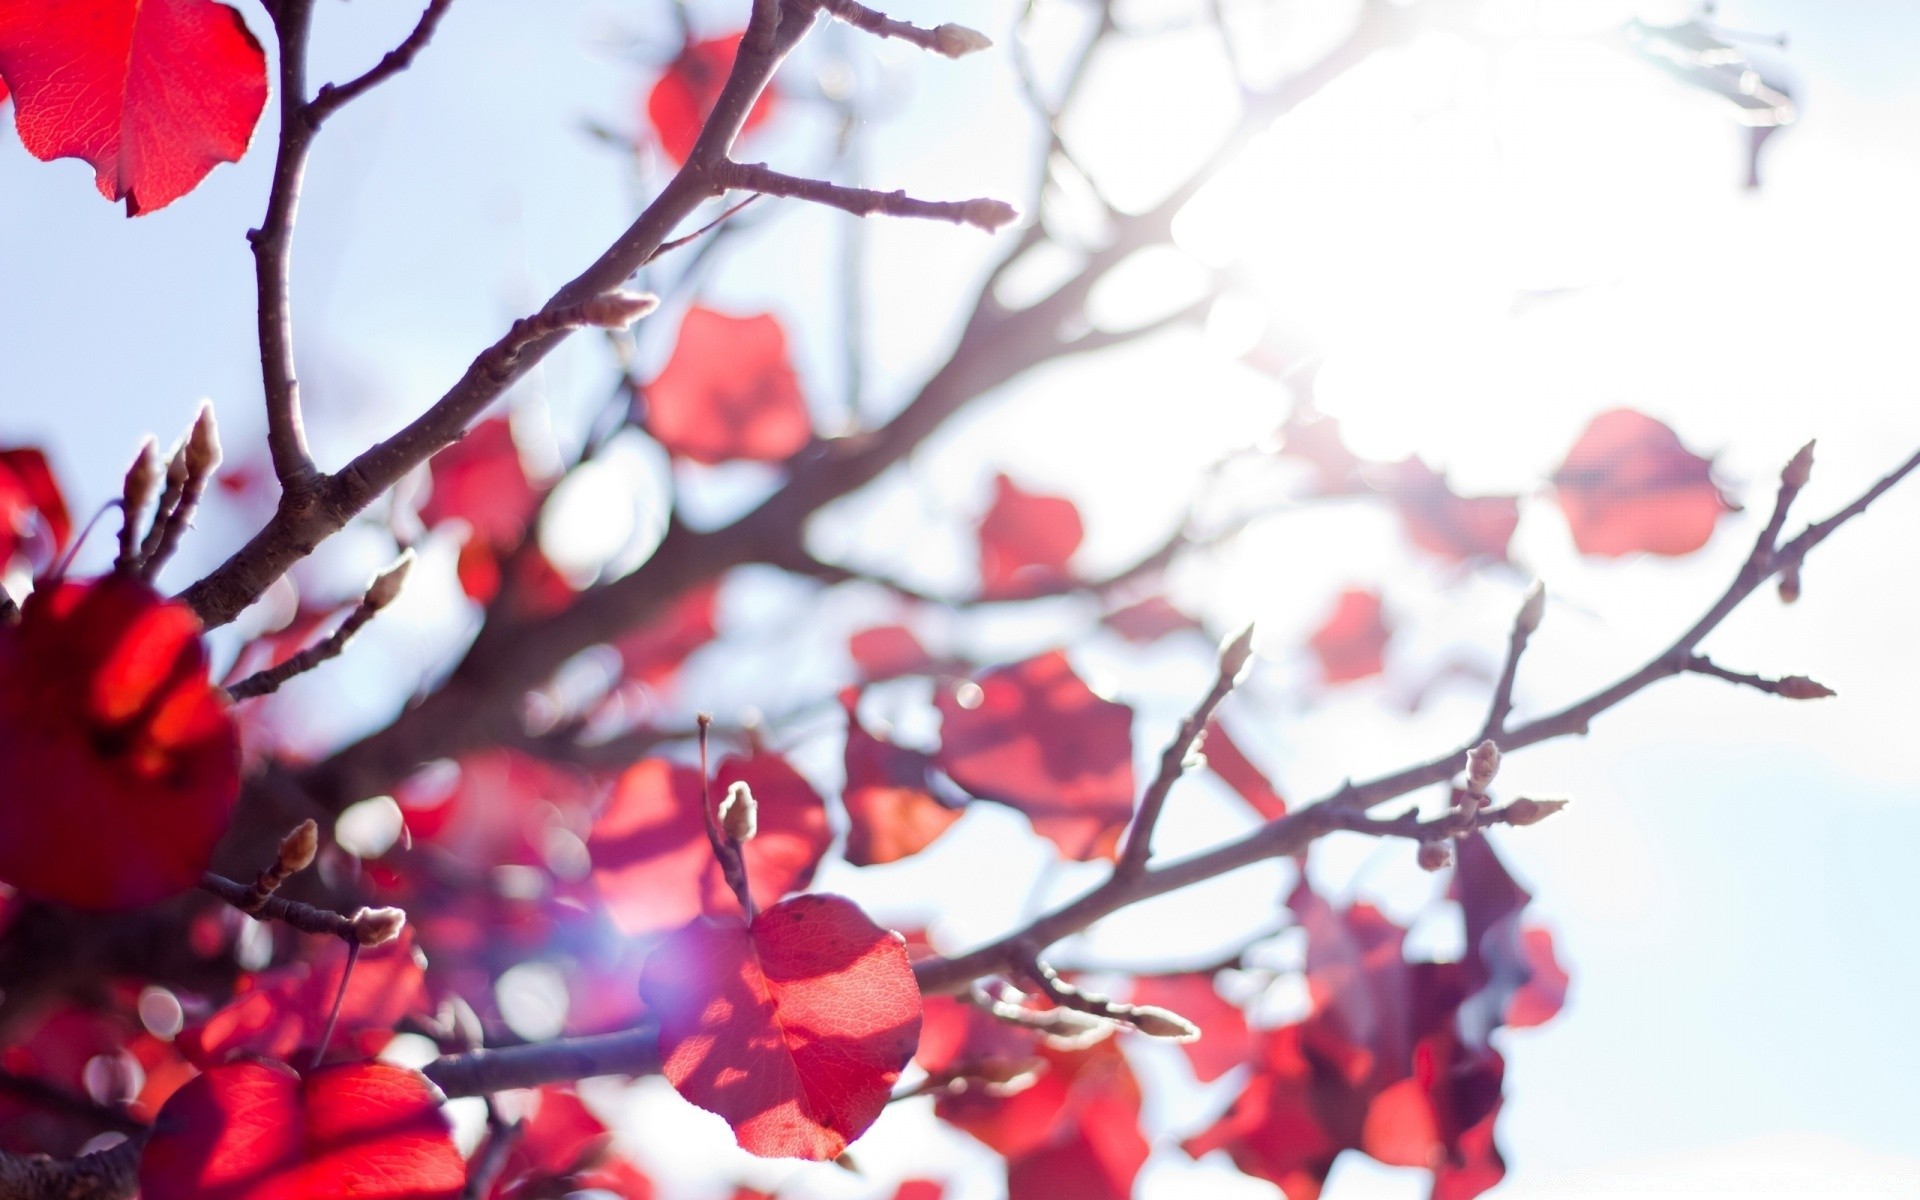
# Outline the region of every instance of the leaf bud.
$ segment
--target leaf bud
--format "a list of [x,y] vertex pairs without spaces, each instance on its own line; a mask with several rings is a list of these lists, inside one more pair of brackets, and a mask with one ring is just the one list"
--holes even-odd
[[1499,749],[1492,739],[1483,741],[1468,752],[1467,760],[1467,791],[1477,794],[1484,794],[1498,772],[1501,756]]
[[985,198],[977,198],[962,202],[960,220],[990,233],[1016,220],[1019,214],[1011,205],[1003,201]]
[[1800,569],[1797,564],[1786,568],[1781,572],[1777,585],[1778,596],[1783,604],[1794,604],[1802,595],[1802,582]]
[[659,297],[653,294],[621,290],[615,290],[595,297],[581,305],[581,312],[587,324],[606,329],[623,329],[656,310],[659,304]]
[[280,844],[278,852],[278,865],[281,872],[290,875],[303,870],[312,864],[318,850],[318,834],[316,822],[308,818],[286,836]]
[[1225,679],[1236,680],[1243,674],[1251,660],[1254,625],[1250,622],[1221,645],[1218,659],[1220,676]]
[[210,477],[220,464],[222,453],[213,408],[210,402],[203,401],[186,443],[186,468],[190,477],[204,480]]
[[1417,862],[1421,869],[1430,872],[1436,872],[1447,868],[1453,864],[1453,853],[1450,841],[1441,841],[1422,842],[1417,853]]
[[945,56],[956,59],[966,55],[988,49],[993,46],[992,40],[981,32],[959,24],[947,23],[939,26],[933,30],[934,41],[933,50]]
[[127,521],[132,522],[151,500],[163,476],[155,439],[149,435],[143,441],[134,461],[128,469],[123,484],[123,499]]
[[1518,827],[1530,826],[1546,819],[1567,806],[1568,799],[1536,799],[1520,796],[1501,810],[1507,824]]
[[1520,610],[1516,618],[1516,627],[1522,634],[1530,634],[1537,630],[1544,616],[1545,594],[1543,582],[1536,580],[1528,590]]
[[1808,677],[1800,675],[1781,677],[1776,686],[1777,694],[1787,699],[1806,700],[1826,698],[1837,694],[1832,689]]
[[370,609],[377,611],[387,606],[397,597],[415,560],[414,550],[407,548],[395,561],[372,580],[364,596],[363,604]]
[[1190,1020],[1169,1010],[1154,1006],[1130,1006],[1124,1017],[1126,1022],[1145,1035],[1157,1038],[1183,1042],[1197,1041],[1201,1035],[1200,1029]]
[[392,907],[360,908],[348,920],[358,944],[365,948],[377,947],[397,938],[404,927],[407,918],[404,910]]
[[729,787],[726,795],[720,803],[718,817],[722,829],[730,840],[741,843],[751,840],[757,832],[757,804],[746,781],[735,781]]
[[1794,456],[1782,471],[1781,479],[1782,487],[1796,491],[1805,487],[1809,480],[1813,463],[1815,442],[1809,440]]

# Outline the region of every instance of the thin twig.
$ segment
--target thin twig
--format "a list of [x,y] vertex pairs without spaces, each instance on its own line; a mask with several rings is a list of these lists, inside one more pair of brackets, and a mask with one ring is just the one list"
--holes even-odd
[[1251,659],[1253,627],[1249,624],[1222,646],[1218,656],[1215,681],[1207,693],[1182,722],[1162,754],[1156,775],[1144,792],[1113,871],[1114,880],[1135,878],[1144,870],[1149,859],[1153,834],[1173,785],[1184,774],[1195,747],[1216,710],[1234,688]]
[[525,1120],[516,1120],[510,1123],[502,1120],[493,1097],[487,1096],[486,1103],[488,1138],[482,1151],[469,1161],[466,1181],[461,1193],[461,1200],[485,1200],[490,1195],[525,1127]]
[[559,1039],[553,1041],[493,1049],[482,1049],[442,1057],[422,1068],[423,1073],[450,1098],[477,1096],[511,1089],[611,1075],[639,1076],[659,1072],[661,1060],[656,1027],[643,1027],[615,1033]]
[[452,0],[430,0],[414,28],[396,48],[390,51],[373,67],[347,83],[323,85],[313,99],[304,106],[304,114],[310,126],[317,129],[325,120],[347,104],[408,68],[434,35],[440,22],[452,5]]
[[[362,908],[348,915],[274,895],[265,899],[251,915],[260,920],[275,920],[302,932],[337,937],[353,945],[378,945],[397,937],[406,915],[398,908]],[[252,901],[252,887],[211,872],[205,872],[198,887],[244,912]]]
[[340,655],[353,638],[378,612],[395,599],[414,561],[413,551],[409,549],[392,565],[374,579],[360,602],[331,634],[280,663],[249,676],[226,690],[234,702],[271,694],[288,681]]
[[1545,591],[1537,580],[1529,589],[1512,625],[1503,666],[1494,689],[1487,717],[1481,729],[1479,741],[1499,741],[1511,712],[1518,665],[1530,638],[1538,627],[1544,614]]
[[810,201],[861,216],[880,215],[950,221],[992,232],[1018,218],[1017,210],[1003,201],[983,197],[962,201],[931,201],[910,197],[902,190],[889,192],[838,185],[825,181],[789,175],[768,168],[765,164],[748,164],[726,161],[715,165],[714,177],[727,188]]

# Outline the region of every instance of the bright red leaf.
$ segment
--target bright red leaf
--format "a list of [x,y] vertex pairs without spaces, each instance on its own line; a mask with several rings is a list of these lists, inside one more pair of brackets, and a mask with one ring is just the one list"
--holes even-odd
[[[652,1200],[652,1182],[629,1163],[609,1155],[612,1136],[606,1125],[592,1114],[569,1087],[549,1086],[532,1093],[533,1111],[525,1117],[490,1195],[493,1200],[539,1200],[591,1190],[608,1192],[625,1200]],[[488,1152],[484,1145],[477,1155]]]
[[1526,1028],[1541,1025],[1559,1013],[1564,1004],[1570,981],[1567,973],[1555,955],[1553,937],[1547,929],[1533,928],[1521,931],[1521,950],[1529,978],[1511,997],[1505,1015],[1505,1024],[1513,1028]]
[[892,1200],[943,1200],[945,1193],[944,1185],[936,1181],[928,1180],[908,1180],[901,1183]]
[[673,352],[661,374],[644,389],[646,429],[673,454],[709,465],[734,460],[782,462],[806,445],[812,434],[810,416],[789,358],[786,336],[778,320],[769,313],[740,319],[695,306],[683,320]]
[[1127,1200],[1149,1150],[1140,1128],[1141,1095],[1138,1083],[1111,1037],[1083,1050],[1042,1049],[1042,1073],[1029,1087],[1002,1098],[981,1087],[941,1097],[935,1108],[940,1117],[962,1128],[1008,1159],[1008,1200],[1051,1200],[1069,1195],[1077,1200]]
[[759,1156],[834,1159],[878,1117],[918,1041],[922,1003],[904,944],[841,896],[801,895],[762,911],[750,926],[734,919],[698,920],[670,935],[649,958],[640,977],[641,994],[660,1021],[663,1073],[686,1099],[728,1120],[741,1147]]
[[[203,1069],[245,1056],[291,1061],[309,1052],[321,1040],[346,967],[346,950],[333,938],[314,938],[313,961],[296,963],[247,978],[233,1001],[185,1030],[178,1043],[188,1058]],[[332,1046],[345,1055],[362,1058],[380,1053],[392,1039],[400,1021],[407,1015],[426,1012],[424,970],[409,929],[393,942],[361,953],[347,986]]]
[[[605,811],[594,825],[589,842],[595,885],[616,925],[630,936],[682,926],[700,914],[735,914],[740,909],[712,856],[703,809],[699,771],[662,760],[645,760],[623,774]],[[797,772],[776,756],[763,754],[748,758],[726,758],[717,765],[712,791],[715,803],[735,780],[748,782],[758,805],[758,831],[742,851],[755,901],[764,906],[807,884],[831,840],[823,800]]]
[[183,1087],[163,1108],[141,1158],[140,1177],[142,1200],[317,1200],[321,1197],[353,1196],[358,1200],[456,1200],[467,1174],[432,1085],[416,1072],[377,1062],[324,1068],[302,1077],[279,1063],[250,1062],[215,1068]]
[[430,459],[431,492],[420,510],[421,520],[431,528],[455,517],[467,522],[476,540],[496,549],[510,548],[523,540],[538,500],[538,493],[524,471],[508,418],[497,415],[475,424],[466,434]]
[[72,532],[67,506],[43,453],[33,447],[0,450],[0,572],[21,550],[27,549],[36,567],[47,566],[65,548]]
[[864,678],[870,680],[887,679],[923,671],[935,661],[910,629],[898,624],[871,628],[854,633],[849,639],[849,652]]
[[[736,56],[742,35],[735,34],[687,44],[670,64],[648,94],[647,115],[662,148],[676,166],[686,161],[721,91]],[[777,100],[771,84],[754,103],[743,125],[742,133],[754,130],[773,114]]]
[[237,10],[208,0],[9,0],[0,7],[0,73],[14,93],[17,126],[23,145],[40,160],[78,156],[95,167],[98,190],[110,200],[125,200],[129,216],[158,209],[192,190],[217,163],[237,161],[246,150],[267,96],[264,53]]
[[1246,801],[1262,819],[1273,820],[1286,815],[1287,804],[1264,773],[1249,760],[1216,719],[1208,724],[1201,746],[1208,768]]
[[1320,661],[1324,680],[1331,684],[1350,682],[1378,674],[1384,669],[1384,649],[1391,632],[1385,620],[1381,597],[1376,592],[1355,588],[1341,592],[1330,617],[1309,639],[1309,647]]
[[957,820],[962,810],[942,804],[928,789],[927,777],[931,764],[928,756],[875,737],[859,723],[851,693],[846,701],[848,728],[845,752],[846,783],[843,800],[851,824],[843,857],[854,866],[885,864],[919,853]]
[[227,823],[239,791],[239,742],[229,703],[210,683],[200,623],[188,607],[165,600],[140,580],[115,575],[84,582],[45,582],[25,600],[18,624],[0,626],[0,879],[32,895],[90,909],[122,909],[151,903],[196,886]]
[[1025,492],[1003,474],[996,476],[994,500],[979,524],[981,595],[1001,600],[1034,595],[1070,582],[1069,560],[1084,538],[1083,522],[1075,505],[1068,499]]
[[968,708],[954,689],[942,688],[935,699],[942,717],[943,744],[936,761],[959,786],[971,794],[1016,808],[1030,816],[1036,831],[1054,841],[1065,855],[1080,860],[1113,856],[1119,836],[1131,816],[1135,796],[1131,740],[1132,709],[1097,696],[1076,676],[1063,653],[1057,651],[989,671],[978,680],[979,703]]
[[1705,545],[1721,515],[1736,510],[1711,477],[1712,462],[1687,450],[1671,427],[1636,411],[1620,408],[1600,414],[1591,421],[1552,480],[1578,549],[1589,555],[1615,557],[1641,552],[1672,556],[1688,554]]
[[1519,519],[1518,498],[1510,496],[1463,497],[1454,492],[1442,476],[1417,458],[1409,458],[1393,467],[1390,492],[1411,540],[1419,548],[1454,562],[1481,561],[1504,562]]

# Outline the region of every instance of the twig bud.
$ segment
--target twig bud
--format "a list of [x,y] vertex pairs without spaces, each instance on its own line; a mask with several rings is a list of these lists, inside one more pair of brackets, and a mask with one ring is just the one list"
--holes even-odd
[[398,595],[415,561],[414,551],[408,547],[395,561],[372,580],[364,596],[363,603],[367,608],[377,611],[391,603]]
[[1487,739],[1469,751],[1467,758],[1467,791],[1476,794],[1484,794],[1498,772],[1502,755],[1493,740]]
[[656,310],[660,303],[658,295],[622,290],[615,290],[590,299],[581,306],[581,314],[587,324],[606,329],[623,329]]
[[1442,840],[1420,843],[1416,860],[1421,869],[1430,872],[1442,871],[1453,864],[1453,854],[1450,842]]
[[1808,700],[1825,698],[1837,695],[1832,689],[1808,677],[1800,675],[1782,677],[1776,684],[1777,694],[1785,698],[1795,700]]
[[751,840],[757,832],[757,804],[748,784],[743,781],[736,781],[729,786],[726,796],[720,802],[718,818],[723,831],[730,840],[741,843]]
[[1802,579],[1799,565],[1795,564],[1784,569],[1779,576],[1777,587],[1779,598],[1783,604],[1794,604],[1802,595]]
[[1249,623],[1222,644],[1218,659],[1220,677],[1231,680],[1238,680],[1251,661],[1254,626]]
[[1783,487],[1796,491],[1805,487],[1809,481],[1814,457],[1815,442],[1810,441],[1794,455],[1782,472],[1781,479]]
[[1197,1025],[1185,1017],[1166,1009],[1154,1006],[1129,1006],[1123,1018],[1125,1022],[1147,1036],[1182,1042],[1196,1041],[1200,1038],[1201,1032]]
[[1529,589],[1515,621],[1516,628],[1524,634],[1530,634],[1537,630],[1544,616],[1545,595],[1544,584],[1540,581],[1536,580]]
[[213,409],[211,402],[203,401],[186,443],[185,466],[190,477],[205,480],[217,469],[223,457]]
[[1508,804],[1502,811],[1506,823],[1512,826],[1523,827],[1539,823],[1567,806],[1568,799],[1537,799],[1520,797]]
[[279,870],[286,875],[297,873],[311,865],[318,851],[318,831],[316,822],[308,818],[286,836],[280,844],[278,854]]
[[135,459],[127,471],[123,484],[123,497],[126,519],[130,524],[152,499],[163,477],[156,440],[150,435],[143,440]]
[[358,944],[367,948],[376,947],[398,938],[406,922],[406,913],[402,909],[389,907],[359,909],[348,919]]
[[957,58],[991,48],[993,44],[992,40],[981,32],[959,24],[947,23],[934,28],[934,51],[950,58]]
[[992,232],[1017,219],[1019,213],[1007,202],[986,198],[977,198],[963,202],[961,206],[961,220],[988,232]]

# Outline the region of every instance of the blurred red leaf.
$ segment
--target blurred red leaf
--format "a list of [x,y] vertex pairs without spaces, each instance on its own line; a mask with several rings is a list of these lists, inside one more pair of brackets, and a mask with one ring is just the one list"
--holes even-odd
[[1181,1044],[1199,1080],[1210,1083],[1250,1058],[1253,1040],[1243,1010],[1220,996],[1211,973],[1188,973],[1139,977],[1133,982],[1132,1003],[1162,1007],[1187,1018],[1201,1029],[1201,1038]]
[[685,315],[670,359],[658,377],[644,389],[646,429],[671,453],[706,465],[735,460],[782,462],[805,446],[812,435],[811,419],[788,355],[786,335],[777,319],[769,314],[739,319],[696,306]]
[[892,1200],[943,1200],[945,1189],[942,1183],[930,1180],[908,1180],[901,1183]]
[[852,692],[846,700],[848,727],[845,754],[846,783],[843,800],[851,824],[843,857],[855,867],[888,863],[919,853],[957,820],[962,810],[942,804],[926,787],[931,762],[929,756],[874,737],[859,723]]
[[[713,858],[707,836],[699,771],[660,760],[645,760],[621,776],[608,807],[595,824],[589,841],[594,883],[615,924],[630,936],[682,926],[700,914],[736,914],[740,908]],[[764,906],[807,884],[831,840],[823,800],[801,776],[777,756],[763,754],[748,758],[725,758],[717,767],[712,791],[716,801],[736,779],[746,781],[758,805],[758,833],[743,847],[747,871],[756,902]]]
[[[651,89],[646,102],[647,113],[662,149],[677,167],[689,157],[706,120],[718,98],[736,56],[742,35],[736,34],[686,44]],[[750,109],[741,132],[752,131],[772,115],[777,102],[775,90],[770,84]]]
[[1004,474],[996,475],[994,500],[979,524],[981,594],[985,597],[1003,599],[1034,595],[1070,581],[1069,560],[1082,541],[1085,529],[1076,506],[1068,499],[1025,492]]
[[1336,419],[1319,415],[1309,410],[1293,412],[1281,428],[1282,443],[1280,455],[1306,463],[1314,472],[1314,490],[1321,494],[1341,494],[1356,490],[1361,462],[1345,445]]
[[1102,619],[1102,624],[1130,642],[1143,645],[1155,642],[1175,632],[1204,629],[1199,621],[1180,610],[1164,597],[1154,596],[1108,613]]
[[570,1087],[546,1086],[533,1093],[534,1110],[525,1118],[490,1195],[495,1200],[537,1200],[591,1190],[609,1192],[626,1200],[652,1200],[652,1181],[629,1163],[609,1155],[612,1134],[604,1123],[590,1112]]
[[1007,1079],[1039,1066],[1039,1035],[1034,1031],[997,1019],[981,1007],[949,996],[934,995],[924,998],[922,1028],[914,1060],[935,1080],[966,1078]]
[[523,468],[508,418],[496,415],[476,424],[462,437],[433,456],[430,462],[431,492],[420,508],[420,519],[431,528],[455,517],[467,521],[475,539],[497,549],[511,547],[524,539],[539,496]]
[[1577,548],[1584,554],[1614,557],[1640,552],[1671,556],[1685,555],[1705,546],[1720,516],[1736,509],[1711,478],[1712,461],[1689,452],[1671,427],[1631,409],[1616,409],[1595,416],[1553,477],[1558,501],[1567,518]]
[[1457,563],[1473,560],[1507,562],[1508,546],[1519,520],[1518,498],[1510,496],[1462,497],[1453,491],[1442,476],[1417,458],[1409,458],[1392,468],[1390,491],[1412,543],[1424,550]]
[[1182,1144],[1195,1159],[1217,1150],[1225,1150],[1241,1171],[1278,1185],[1290,1200],[1316,1200],[1334,1160],[1350,1143],[1329,1131],[1328,1124],[1336,1109],[1351,1109],[1352,1095],[1338,1075],[1321,1071],[1313,1061],[1303,1038],[1304,1026],[1295,1023],[1262,1036],[1253,1079],[1218,1121]]
[[[323,1034],[346,967],[346,949],[334,938],[313,938],[309,945],[313,961],[298,963],[243,979],[240,993],[224,1007],[182,1032],[178,1043],[189,1060],[205,1069],[243,1056],[289,1061],[317,1046]],[[392,943],[362,952],[346,989],[332,1046],[352,1058],[371,1057],[387,1047],[403,1017],[425,1011],[425,975],[409,929]]]
[[1284,800],[1262,771],[1249,760],[1216,719],[1208,724],[1201,746],[1208,768],[1246,801],[1263,820],[1273,820],[1285,815],[1288,809]]
[[0,572],[19,551],[38,542],[45,545],[35,566],[47,566],[66,546],[71,534],[71,521],[63,496],[43,453],[32,447],[0,450]]
[[941,1097],[935,1106],[938,1114],[1005,1156],[1008,1161],[1008,1200],[1051,1200],[1069,1195],[1077,1200],[1127,1200],[1149,1150],[1139,1128],[1141,1097],[1139,1086],[1113,1038],[1081,1050],[1041,1049],[1043,1071],[1029,1087],[1004,1097],[979,1088]]
[[614,645],[621,655],[626,676],[630,680],[651,687],[661,687],[673,677],[690,654],[716,636],[718,581],[696,586],[684,593],[659,617],[623,635]]
[[604,785],[567,767],[508,750],[496,749],[473,754],[456,764],[438,763],[403,781],[393,792],[414,840],[425,841],[471,865],[486,868],[507,864],[545,866],[549,833],[554,827],[580,829],[604,793]]
[[215,1068],[180,1089],[162,1110],[141,1158],[140,1179],[143,1200],[301,1200],[348,1195],[361,1200],[456,1200],[464,1185],[466,1171],[432,1085],[419,1073],[383,1063],[361,1063],[325,1068],[302,1077],[279,1063],[249,1062]]
[[125,199],[129,216],[156,210],[192,190],[217,163],[237,161],[245,152],[267,96],[264,53],[237,10],[205,0],[101,0],[85,5],[56,0],[10,0],[0,8],[0,73],[12,88],[21,143],[38,158],[80,157],[94,166],[99,193],[111,200]]
[[1521,950],[1528,973],[1527,982],[1515,991],[1507,1006],[1504,1023],[1513,1029],[1540,1026],[1560,1012],[1571,980],[1556,958],[1552,934],[1541,927],[1521,931]]
[[855,632],[849,639],[849,651],[862,676],[869,680],[886,679],[919,672],[932,664],[934,660],[910,629],[899,625],[886,625]]
[[123,909],[151,903],[196,886],[227,823],[239,791],[239,745],[230,705],[210,681],[200,622],[188,607],[164,599],[140,580],[116,575],[85,582],[46,582],[25,600],[18,624],[0,626],[0,879],[33,895],[88,909]]
[[1320,661],[1325,682],[1332,684],[1350,682],[1378,674],[1383,670],[1385,647],[1391,632],[1384,618],[1382,600],[1377,592],[1355,588],[1341,592],[1330,617],[1309,639],[1309,647]]
[[686,1099],[728,1120],[741,1147],[759,1156],[834,1159],[877,1118],[918,1041],[921,999],[903,942],[868,919],[852,901],[832,895],[801,895],[764,910],[749,926],[736,919],[697,920],[667,937],[649,958],[640,977],[641,994],[661,1022],[662,1072]]
[[1054,841],[1065,856],[1080,860],[1113,856],[1119,836],[1132,814],[1134,798],[1130,707],[1099,698],[1076,676],[1063,653],[1057,651],[990,671],[979,678],[980,703],[963,707],[954,689],[942,688],[935,699],[943,721],[943,744],[935,761],[958,785],[971,794],[1014,807],[1028,815],[1038,833]]

